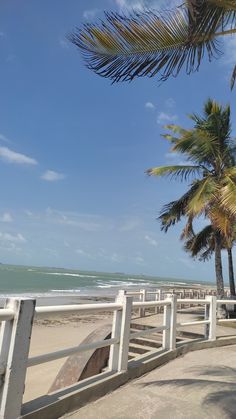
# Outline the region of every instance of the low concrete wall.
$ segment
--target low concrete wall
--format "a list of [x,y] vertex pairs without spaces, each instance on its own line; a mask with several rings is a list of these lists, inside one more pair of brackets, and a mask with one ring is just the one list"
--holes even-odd
[[23,405],[21,419],[57,419],[63,415],[79,408],[83,406],[87,403],[97,399],[109,393],[132,379],[136,378],[176,358],[189,352],[209,348],[231,345],[236,344],[236,337],[219,337],[216,341],[202,340],[177,345],[176,349],[172,351],[166,351],[152,352],[147,355],[143,355],[129,362],[129,367],[128,371],[119,373],[106,372],[85,380],[81,382],[45,396],[40,397]]

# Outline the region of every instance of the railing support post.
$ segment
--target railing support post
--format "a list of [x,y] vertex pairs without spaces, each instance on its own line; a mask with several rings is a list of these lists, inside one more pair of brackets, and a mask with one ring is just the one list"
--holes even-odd
[[133,298],[125,295],[125,291],[121,290],[118,295],[115,301],[123,305],[122,310],[118,310],[114,312],[112,331],[112,338],[116,338],[119,339],[119,343],[111,345],[110,351],[109,362],[109,369],[113,371],[122,371],[127,370],[128,362],[129,343],[130,333],[130,328],[132,312],[132,308]]
[[21,413],[21,407],[25,384],[25,379],[27,367],[30,342],[35,306],[35,300],[31,299],[12,299],[7,299],[5,308],[11,308],[15,313],[13,320],[3,322],[1,329],[0,340],[1,344],[0,349],[0,365],[5,368],[4,382],[1,388],[0,397],[0,419],[11,419],[20,417]]
[[177,296],[174,294],[169,295],[168,293],[167,297],[167,301],[171,303],[166,306],[164,306],[164,323],[163,323],[167,328],[167,329],[163,331],[163,341],[162,345],[163,349],[172,350],[176,349],[176,329],[177,307]]
[[209,340],[216,340],[216,317],[217,311],[216,296],[209,296],[209,295],[205,297],[206,301],[208,301],[211,303],[205,305],[205,319],[210,321],[210,323],[205,326],[205,338]]
[[[147,293],[146,289],[141,289],[140,292],[140,301],[144,302],[146,301]],[[145,308],[140,308],[139,312],[139,316],[141,317],[145,317]]]
[[[162,294],[162,290],[160,289],[158,289],[155,295],[155,301],[160,301],[163,299],[162,296],[163,298]],[[156,306],[155,311],[156,315],[157,314],[161,311],[160,308],[161,307]]]

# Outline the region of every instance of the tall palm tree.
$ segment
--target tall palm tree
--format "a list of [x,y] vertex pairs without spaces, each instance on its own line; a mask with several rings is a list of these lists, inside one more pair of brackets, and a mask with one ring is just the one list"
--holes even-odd
[[[214,253],[214,229],[211,224],[204,227],[201,231],[196,234],[192,231],[191,235],[182,234],[181,239],[185,241],[184,248],[193,258],[197,258],[201,261],[205,261],[210,259]],[[234,232],[234,237],[226,237],[221,231],[221,237],[222,249],[227,249],[228,259],[228,270],[229,280],[230,294],[235,297],[235,285],[233,263],[232,254],[232,250],[233,244],[236,238],[235,231]]]
[[[152,77],[157,75],[162,81],[178,74],[183,67],[188,74],[198,70],[205,54],[210,61],[222,54],[220,41],[227,35],[236,35],[236,0],[183,0],[183,4],[174,10],[160,12],[148,10],[124,14],[112,13],[105,13],[105,20],[98,23],[85,24],[81,29],[76,29],[69,36],[70,41],[80,49],[88,67],[101,76],[109,78],[114,82],[132,80],[137,77],[144,76]],[[231,80],[231,89],[234,84],[236,76],[236,64],[233,69]]]
[[[231,138],[230,111],[229,105],[223,108],[215,102],[209,99],[205,104],[202,117],[195,114],[190,116],[194,123],[194,128],[187,130],[175,125],[167,126],[173,133],[163,136],[172,143],[172,151],[184,154],[187,160],[195,164],[187,165],[165,166],[148,169],[147,173],[150,175],[161,176],[169,175],[173,178],[187,179],[192,176],[193,179],[187,192],[178,200],[172,202],[165,207],[161,215],[162,225],[165,230],[176,223],[184,216],[188,216],[188,229],[191,229],[191,225],[193,218],[202,215],[209,219],[214,229],[214,242],[215,262],[216,280],[218,293],[221,298],[224,294],[224,288],[221,257],[222,239],[222,220],[218,213],[226,213],[233,217],[235,216],[236,184],[236,170],[234,158],[234,146]],[[234,205],[232,204],[234,196]]]

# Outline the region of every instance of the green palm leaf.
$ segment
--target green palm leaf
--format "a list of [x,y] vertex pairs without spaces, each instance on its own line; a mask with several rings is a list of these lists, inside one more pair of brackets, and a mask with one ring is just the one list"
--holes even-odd
[[[174,225],[180,221],[182,217],[186,215],[186,211],[188,204],[188,203],[192,198],[194,196],[196,189],[197,191],[198,186],[197,184],[193,184],[187,192],[179,199],[175,201],[173,201],[167,204],[163,207],[159,217],[157,218],[160,220],[161,224],[161,228],[164,232],[168,232],[169,227]],[[189,219],[191,219],[190,216]]]
[[160,176],[158,177],[165,176],[169,176],[172,178],[180,178],[181,181],[188,179],[191,176],[195,176],[199,174],[201,170],[202,170],[200,166],[194,165],[196,166],[181,165],[177,165],[175,166],[162,166],[154,168],[147,169],[146,172],[149,176]]
[[[161,15],[148,10],[142,13],[133,13],[128,16],[120,15],[116,13],[106,13],[106,20],[98,24],[85,24],[82,29],[76,29],[69,37],[70,41],[80,49],[88,67],[101,76],[110,78],[114,82],[131,80],[139,76],[147,76],[152,77],[160,73],[160,80],[165,80],[170,76],[176,76],[184,66],[188,75],[198,69],[205,52],[210,60],[215,56],[219,55],[218,44],[217,40],[213,39],[211,32],[202,34],[203,27],[195,25],[190,36],[188,9],[178,10]],[[219,27],[219,23],[213,27]]]
[[194,195],[190,201],[188,203],[187,209],[187,213],[188,215],[197,216],[205,212],[207,208],[211,204],[212,200],[214,202],[217,196],[218,191],[219,187],[216,180],[212,177],[208,177],[202,179],[195,182],[195,185],[197,185],[197,188]]
[[[192,256],[194,257],[198,255],[209,247],[210,243],[212,240],[212,236],[214,233],[214,231],[211,225],[208,225],[205,227],[198,233],[188,240],[186,241],[185,248],[188,251],[190,251]],[[214,244],[212,247],[213,247],[214,250]]]

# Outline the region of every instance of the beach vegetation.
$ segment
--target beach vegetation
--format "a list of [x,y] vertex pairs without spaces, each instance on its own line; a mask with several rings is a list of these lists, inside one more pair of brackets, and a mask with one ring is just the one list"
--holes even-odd
[[[198,70],[205,56],[211,61],[223,55],[223,40],[228,36],[236,36],[236,0],[185,0],[182,4],[174,9],[159,11],[147,9],[142,11],[138,10],[121,14],[114,12],[106,13],[103,21],[84,24],[82,28],[76,28],[69,36],[70,41],[81,51],[88,68],[103,77],[109,78],[112,82],[131,81],[138,77],[152,77],[157,76],[160,81],[165,81],[171,76],[176,77],[183,69],[188,75]],[[236,65],[232,68],[231,83],[233,89],[236,77]]]
[[[193,114],[189,116],[193,123],[193,129],[185,129],[176,125],[169,125],[165,127],[171,132],[162,136],[171,143],[171,151],[183,155],[187,165],[164,166],[151,168],[146,171],[148,175],[161,177],[168,176],[172,179],[177,179],[190,182],[188,189],[180,198],[167,204],[163,208],[159,217],[162,230],[167,232],[169,228],[183,219],[188,219],[182,235],[183,239],[192,239],[192,246],[194,241],[193,221],[201,217],[210,221],[211,234],[210,244],[215,256],[215,271],[218,296],[224,297],[224,286],[221,254],[222,248],[227,247],[232,257],[232,247],[234,240],[234,227],[236,218],[236,177],[235,154],[235,142],[231,135],[230,109],[228,105],[223,107],[212,99],[208,99],[205,104],[202,115]],[[206,227],[202,235],[198,236],[198,246],[205,234],[210,232]]]

